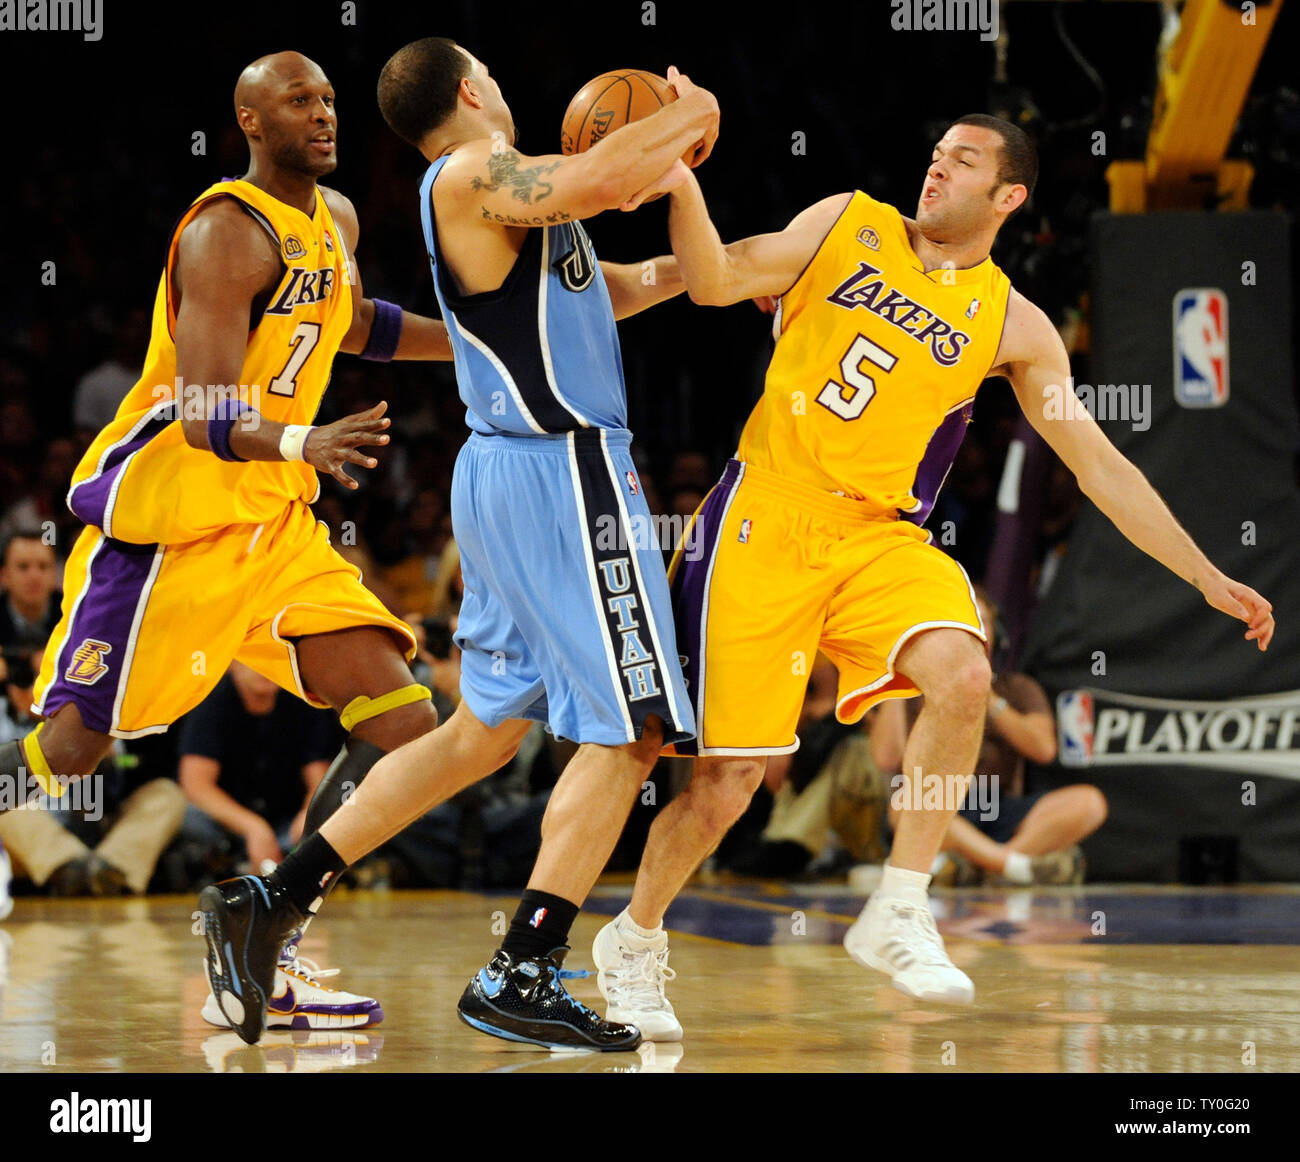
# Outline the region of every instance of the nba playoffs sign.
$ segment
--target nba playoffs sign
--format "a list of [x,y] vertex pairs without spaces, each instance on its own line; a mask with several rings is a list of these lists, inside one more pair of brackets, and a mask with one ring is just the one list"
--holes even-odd
[[1204,767],[1300,780],[1300,691],[1228,701],[1187,701],[1135,696],[1085,688],[1064,691],[1056,697],[1060,764],[1067,767],[1164,765]]
[[1229,390],[1228,373],[1228,300],[1223,291],[1216,288],[1185,288],[1176,292],[1173,299],[1174,395],[1177,402],[1184,407],[1218,407],[1227,403]]

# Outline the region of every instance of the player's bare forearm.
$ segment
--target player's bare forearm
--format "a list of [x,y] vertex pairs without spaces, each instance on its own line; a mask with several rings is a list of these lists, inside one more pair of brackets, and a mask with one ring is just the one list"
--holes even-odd
[[708,209],[693,173],[686,181],[672,191],[669,218],[670,240],[693,302],[709,305],[727,305],[753,298],[784,295],[805,270],[850,199],[852,194],[833,195],[800,212],[783,231],[749,237],[724,246],[708,214]]
[[722,305],[737,301],[743,296],[731,296],[735,279],[729,255],[709,215],[707,206],[697,180],[692,176],[670,194],[669,231],[670,242],[688,293],[692,301],[698,304]]
[[1063,346],[1058,354],[1052,350],[1040,361],[1029,360],[1006,369],[1029,421],[1076,476],[1081,489],[1131,543],[1199,590],[1209,605],[1248,624],[1245,636],[1266,650],[1275,629],[1269,603],[1253,589],[1225,575],[1201,551],[1139,469],[1118,452],[1086,410],[1072,407],[1072,417],[1047,418],[1046,402],[1054,393],[1073,390]]
[[454,357],[445,324],[440,320],[404,311],[401,336],[394,356],[395,360],[450,361]]
[[[679,158],[698,142],[716,135],[718,120],[718,105],[711,93],[694,86],[689,93],[648,117],[623,127],[600,142],[585,155],[593,166],[612,179],[616,191],[610,206],[621,204],[662,174]],[[700,156],[692,164],[699,164]]]
[[675,256],[667,255],[648,260],[639,264],[618,264],[601,261],[601,267],[610,297],[615,319],[620,320],[636,314],[682,293],[685,287]]

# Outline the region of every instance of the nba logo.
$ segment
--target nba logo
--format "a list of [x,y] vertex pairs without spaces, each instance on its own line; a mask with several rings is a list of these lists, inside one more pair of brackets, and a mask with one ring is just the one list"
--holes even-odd
[[332,237],[329,231],[327,229],[324,233],[324,239],[326,250],[332,254],[334,249]]
[[1059,761],[1063,766],[1078,767],[1090,765],[1094,751],[1094,706],[1091,694],[1085,691],[1064,691],[1057,698],[1057,710],[1060,751]]
[[547,914],[548,909],[544,907],[538,907],[535,911],[528,924],[534,928],[538,928]]
[[738,542],[744,544],[749,542],[752,529],[752,521],[748,518],[744,518],[741,523],[738,538]]
[[1229,392],[1228,371],[1228,303],[1224,292],[1216,288],[1184,288],[1175,294],[1173,302],[1174,356],[1174,393],[1176,401],[1183,407],[1218,407],[1227,402]]
[[639,490],[636,478],[633,472],[629,470],[625,475],[626,481],[630,490],[633,495],[637,495]]
[[981,304],[979,300],[976,298],[972,300],[965,313],[968,319],[973,319],[980,308]]

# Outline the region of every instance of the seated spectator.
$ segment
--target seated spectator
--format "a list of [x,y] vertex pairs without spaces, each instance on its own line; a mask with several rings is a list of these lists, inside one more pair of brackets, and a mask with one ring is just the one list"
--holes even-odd
[[241,663],[235,662],[211,694],[182,721],[178,744],[180,786],[189,802],[180,836],[183,844],[214,848],[234,864],[247,863],[255,873],[267,862],[276,863],[301,837],[307,805],[342,742],[336,716],[325,710],[315,709]]
[[139,378],[150,337],[150,315],[145,309],[133,306],[115,326],[112,350],[105,360],[84,374],[77,382],[74,393],[73,416],[76,429],[94,436],[113,419],[122,400]]
[[64,437],[51,439],[40,451],[39,463],[26,481],[22,496],[7,508],[0,520],[0,541],[4,541],[20,530],[39,530],[38,534],[46,544],[52,546],[60,566],[64,563],[83,525],[67,508],[65,499],[69,481],[80,457],[74,440]]
[[[8,847],[12,857],[12,874],[55,896],[111,896],[145,893],[160,856],[179,830],[186,803],[170,774],[140,763],[130,750],[135,743],[116,740],[111,755],[71,794],[60,800],[41,799],[30,808],[0,814],[0,847]],[[7,729],[7,720],[0,717],[0,735]],[[30,726],[14,727],[20,735],[28,732]],[[39,650],[32,661],[39,666]]]
[[732,859],[730,869],[744,875],[785,876],[801,874],[838,849],[853,863],[882,862],[884,855],[882,826],[889,785],[873,761],[870,744],[861,724],[844,725],[835,716],[837,673],[832,662],[819,654],[810,677],[798,726],[800,746],[793,754],[768,756],[764,784],[773,795],[771,811],[758,845]]
[[[1106,800],[1096,786],[1078,784],[1035,795],[1024,793],[1025,760],[1044,765],[1054,762],[1057,751],[1056,727],[1051,705],[1041,686],[1029,674],[996,673],[989,696],[985,732],[976,771],[982,778],[995,779],[998,793],[996,818],[985,820],[977,807],[964,806],[950,824],[935,873],[937,881],[975,883],[986,877],[1010,883],[1082,883],[1085,869],[1080,842],[1099,828],[1108,814]],[[882,705],[872,737],[874,756],[883,771],[901,770],[905,740],[920,711],[921,698],[908,701],[892,700]],[[998,610],[987,594],[977,587],[977,599],[986,630],[990,631],[989,656],[994,656]],[[890,824],[898,815],[891,802]]]
[[0,648],[5,666],[4,690],[9,713],[19,725],[28,724],[22,733],[30,729],[29,714],[36,675],[33,657],[43,649],[59,619],[61,598],[55,552],[38,531],[25,529],[10,534],[0,546]]

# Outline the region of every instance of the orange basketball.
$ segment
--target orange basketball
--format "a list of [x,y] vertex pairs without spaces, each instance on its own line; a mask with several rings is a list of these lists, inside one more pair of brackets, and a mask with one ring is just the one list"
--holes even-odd
[[[582,87],[569,104],[563,119],[561,149],[567,155],[582,153],[622,126],[648,116],[676,99],[676,94],[664,78],[643,70],[618,70],[601,74]],[[689,164],[695,153],[692,147],[682,157]]]

